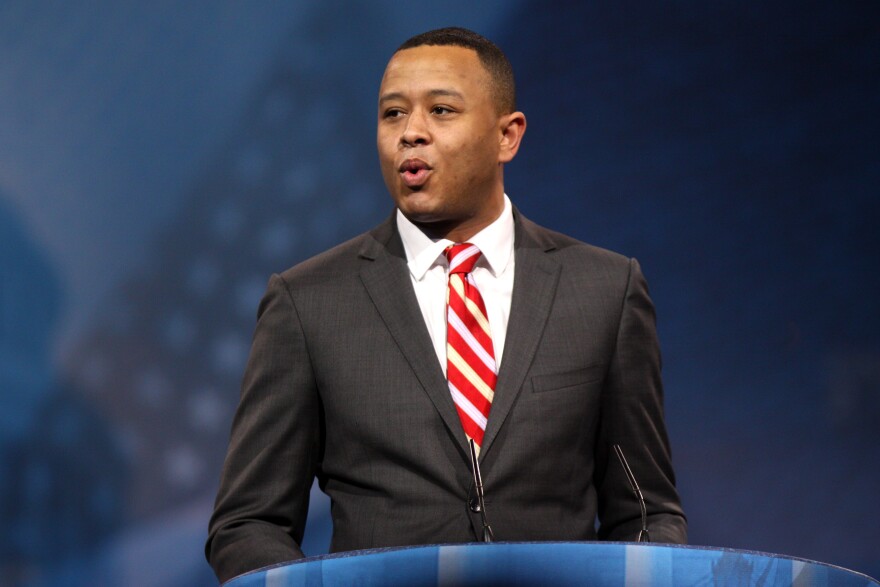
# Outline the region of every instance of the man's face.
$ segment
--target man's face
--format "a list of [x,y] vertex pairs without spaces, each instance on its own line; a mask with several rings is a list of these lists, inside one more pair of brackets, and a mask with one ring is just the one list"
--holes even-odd
[[399,51],[390,60],[381,83],[379,98],[377,145],[383,177],[392,198],[406,217],[434,236],[468,238],[497,218],[503,209],[503,176],[501,164],[510,158],[502,147],[505,117],[497,113],[492,97],[490,77],[474,50],[453,46],[422,46]]

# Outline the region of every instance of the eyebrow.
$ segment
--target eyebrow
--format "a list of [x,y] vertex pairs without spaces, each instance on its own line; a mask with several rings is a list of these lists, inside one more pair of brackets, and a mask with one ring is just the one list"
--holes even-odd
[[[462,94],[456,90],[439,88],[428,91],[428,96],[433,97],[451,97],[463,100],[464,98]],[[403,93],[399,92],[391,92],[380,97],[379,102],[381,104],[385,102],[402,99],[404,99]]]

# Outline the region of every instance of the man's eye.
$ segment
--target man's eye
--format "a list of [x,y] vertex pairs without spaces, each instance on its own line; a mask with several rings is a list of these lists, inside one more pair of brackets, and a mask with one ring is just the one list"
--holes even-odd
[[390,109],[384,112],[383,118],[391,119],[397,118],[403,115],[402,111],[398,109]]
[[443,115],[452,113],[452,111],[450,108],[443,106],[436,106],[432,108],[432,114]]

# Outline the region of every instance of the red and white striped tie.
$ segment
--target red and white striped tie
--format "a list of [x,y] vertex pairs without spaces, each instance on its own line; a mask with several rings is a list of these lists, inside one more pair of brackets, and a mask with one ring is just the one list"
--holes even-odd
[[494,351],[486,308],[470,272],[482,254],[477,247],[468,243],[451,245],[444,251],[449,263],[449,275],[447,297],[447,377],[450,390],[466,435],[474,440],[478,454],[481,447],[497,379]]

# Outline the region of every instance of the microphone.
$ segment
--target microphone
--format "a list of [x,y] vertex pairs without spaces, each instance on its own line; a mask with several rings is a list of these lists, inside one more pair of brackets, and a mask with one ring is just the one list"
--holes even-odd
[[484,494],[480,471],[478,463],[474,440],[469,438],[470,455],[476,496],[483,527],[483,542],[489,543],[494,541],[494,536],[491,528],[488,522],[484,500]]
[[614,443],[613,448],[622,466],[628,481],[639,503],[641,511],[641,517],[642,527],[637,538],[637,542],[650,542],[650,538],[647,527],[647,518],[645,501],[635,478],[626,460],[620,445]]

